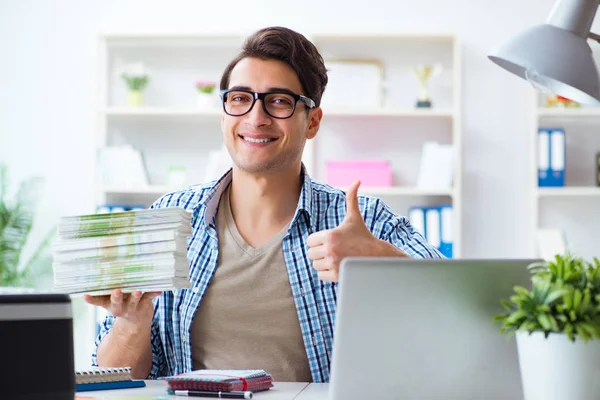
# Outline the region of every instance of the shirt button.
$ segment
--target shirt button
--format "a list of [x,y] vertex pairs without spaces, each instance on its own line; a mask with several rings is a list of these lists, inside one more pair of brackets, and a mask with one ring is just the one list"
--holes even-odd
[[187,343],[188,339],[187,340],[187,335],[183,334],[185,335],[182,335],[182,338],[185,343]]
[[192,289],[193,293],[197,293],[195,294],[199,293],[199,288],[195,287]]

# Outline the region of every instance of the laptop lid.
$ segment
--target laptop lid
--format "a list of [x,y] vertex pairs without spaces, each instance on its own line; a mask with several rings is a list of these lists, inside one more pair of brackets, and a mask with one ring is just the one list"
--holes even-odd
[[330,399],[518,399],[523,397],[515,341],[500,334],[500,323],[492,320],[494,316],[503,312],[500,299],[509,298],[515,284],[528,285],[530,275],[526,267],[537,260],[421,260],[394,258],[348,258],[342,262],[330,381]]

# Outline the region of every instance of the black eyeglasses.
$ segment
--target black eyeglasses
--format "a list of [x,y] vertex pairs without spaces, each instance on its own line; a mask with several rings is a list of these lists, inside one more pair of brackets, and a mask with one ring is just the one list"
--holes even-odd
[[315,108],[315,102],[311,99],[305,96],[288,92],[278,91],[259,93],[250,91],[233,89],[219,91],[222,100],[225,113],[231,116],[241,116],[246,114],[251,111],[256,101],[260,98],[264,112],[274,118],[281,119],[285,119],[289,118],[294,114],[297,102],[300,101],[305,104],[308,108]]

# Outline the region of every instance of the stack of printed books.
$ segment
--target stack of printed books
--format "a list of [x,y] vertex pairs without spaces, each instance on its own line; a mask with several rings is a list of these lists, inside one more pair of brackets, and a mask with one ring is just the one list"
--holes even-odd
[[180,208],[173,207],[114,213],[85,215],[61,218],[58,227],[58,239],[52,244],[53,256],[54,291],[63,293],[100,295],[109,293],[114,289],[118,288],[125,292],[140,291],[159,291],[190,287],[189,280],[189,264],[187,258],[187,237],[191,235],[191,213]]

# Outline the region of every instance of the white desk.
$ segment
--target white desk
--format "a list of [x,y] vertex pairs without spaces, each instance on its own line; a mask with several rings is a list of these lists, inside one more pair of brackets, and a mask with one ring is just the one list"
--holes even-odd
[[[309,383],[299,394],[294,400],[328,400],[328,393],[329,383]],[[373,400],[371,399],[363,399],[366,400]]]
[[[76,396],[102,399],[136,397],[138,398],[134,400],[142,400],[142,397],[149,397],[148,399],[144,398],[143,400],[168,400],[174,400],[195,399],[195,397],[189,397],[168,395],[166,390],[167,386],[166,381],[160,380],[147,380],[145,388],[137,388],[114,390],[109,390],[82,392],[77,392]],[[298,399],[305,400],[327,400],[326,391],[327,384],[316,384],[325,387],[324,393],[325,397],[314,397],[320,393],[320,391],[311,391],[307,393],[308,397],[304,397],[304,392],[307,387],[313,385],[303,382],[275,382],[273,387],[267,391],[254,393],[253,399],[260,400],[264,399],[269,400],[293,400]]]

